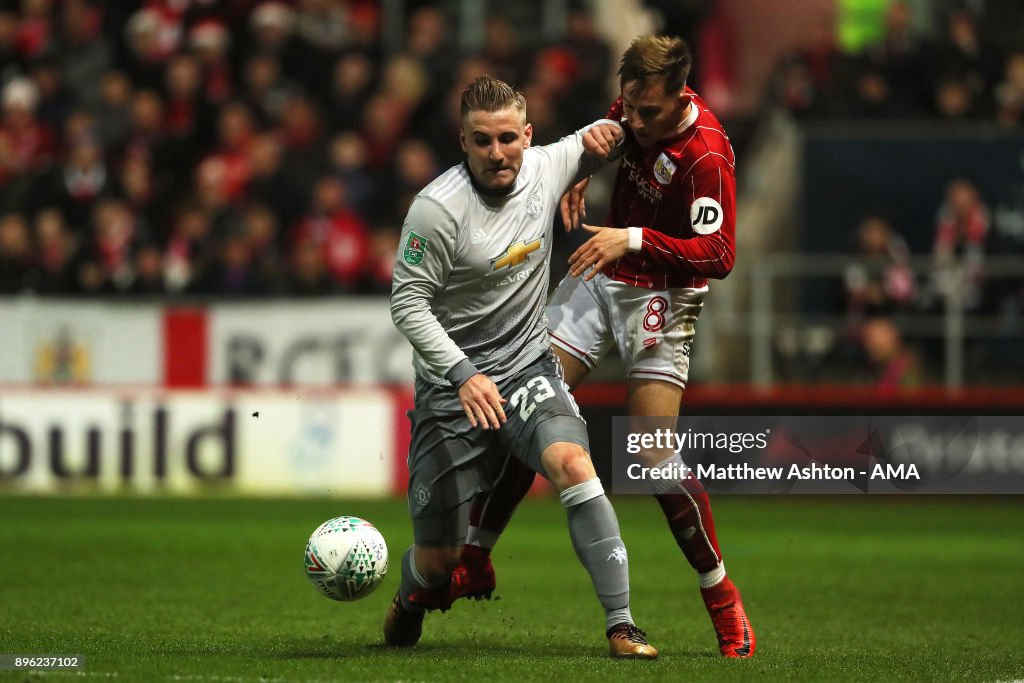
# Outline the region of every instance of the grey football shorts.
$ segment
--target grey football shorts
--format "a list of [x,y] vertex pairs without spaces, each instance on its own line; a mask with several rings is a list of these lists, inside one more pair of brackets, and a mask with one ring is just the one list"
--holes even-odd
[[555,355],[548,351],[514,376],[497,383],[500,395],[508,401],[504,406],[507,421],[498,431],[472,427],[461,406],[455,389],[450,386],[439,386],[417,379],[414,407],[409,413],[412,435],[408,459],[409,472],[408,502],[416,545],[435,547],[461,546],[466,537],[470,504],[476,495],[489,490],[510,457],[516,457],[540,474],[547,476],[541,463],[541,455],[547,447],[556,442],[574,442],[590,453],[585,423],[563,378]]

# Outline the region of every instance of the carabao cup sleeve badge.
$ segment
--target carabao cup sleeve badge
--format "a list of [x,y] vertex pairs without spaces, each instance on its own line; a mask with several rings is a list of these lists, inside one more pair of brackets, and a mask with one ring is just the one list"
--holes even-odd
[[420,264],[424,257],[428,240],[412,231],[411,231],[404,249],[404,260],[409,264],[414,266]]

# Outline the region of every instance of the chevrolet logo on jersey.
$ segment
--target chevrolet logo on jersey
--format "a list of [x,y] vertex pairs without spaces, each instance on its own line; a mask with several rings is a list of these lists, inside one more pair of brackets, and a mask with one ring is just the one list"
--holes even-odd
[[492,260],[492,272],[505,267],[513,268],[520,265],[526,261],[528,255],[542,246],[543,238],[538,238],[528,243],[524,242],[519,242],[508,247],[506,251],[505,255]]

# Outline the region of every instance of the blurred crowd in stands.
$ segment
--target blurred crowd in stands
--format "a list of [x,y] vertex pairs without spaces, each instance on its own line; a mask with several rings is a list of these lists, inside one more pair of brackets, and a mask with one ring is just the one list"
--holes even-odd
[[[964,177],[950,180],[937,212],[930,256],[914,258],[890,215],[881,211],[865,213],[857,226],[855,256],[845,271],[843,307],[845,322],[838,353],[854,356],[855,365],[874,367],[881,385],[904,388],[922,383],[927,365],[937,377],[936,369],[943,367],[944,343],[934,328],[948,332],[948,322],[941,318],[951,307],[971,317],[961,332],[970,337],[987,324],[992,331],[968,342],[966,362],[976,379],[982,372],[987,382],[1020,381],[1021,376],[1010,359],[1018,357],[1022,350],[1021,322],[1024,317],[1024,269],[1007,271],[1005,267],[1013,251],[992,234],[993,213],[974,184]],[[989,261],[1002,257],[1002,268],[993,273]]]
[[857,229],[857,259],[845,272],[846,312],[852,323],[873,316],[919,311],[934,312],[941,310],[954,293],[966,312],[991,312],[1001,292],[992,290],[994,284],[986,282],[984,265],[991,218],[990,210],[983,202],[976,187],[968,180],[961,178],[949,183],[943,203],[938,209],[930,272],[924,276],[916,275],[910,264],[910,251],[889,217],[881,212],[865,214]]
[[[1024,132],[1024,4],[1010,1],[892,0],[885,2],[836,2],[841,14],[845,6],[856,30],[846,34],[824,24],[809,32],[805,46],[786,55],[776,67],[768,101],[801,121],[934,121],[951,127],[961,123],[986,125],[1009,132]],[[1020,242],[1011,243],[993,227],[993,211],[985,196],[986,190],[964,176],[950,179],[942,197],[936,197],[935,221],[928,257],[921,242],[911,249],[892,216],[883,210],[864,214],[851,239],[854,255],[844,277],[841,310],[846,319],[836,339],[830,329],[802,346],[815,348],[819,366],[834,374],[837,368],[849,367],[863,373],[883,392],[894,392],[943,378],[948,327],[942,317],[951,303],[968,315],[983,315],[995,331],[967,342],[965,364],[974,381],[1020,381],[1020,372],[1009,372],[1006,360],[1020,353],[1020,322],[1024,313],[1024,277],[1003,272],[993,278],[986,268],[987,259],[1019,253]],[[804,363],[810,353],[805,349],[792,357]],[[1008,18],[1003,24],[992,22],[999,17]],[[968,326],[967,335],[981,331]]]
[[[548,143],[603,114],[612,95],[608,88],[616,59],[582,0],[568,0],[563,36],[549,41],[514,17],[515,7],[488,3],[478,50],[461,47],[452,3],[347,0],[0,0],[0,294],[186,296],[303,296],[387,292],[402,219],[413,194],[463,156],[457,144],[458,99],[464,84],[485,71],[516,84],[525,92],[536,143]],[[822,26],[820,41],[783,59],[771,90],[776,101],[798,117],[895,117],[978,118],[1020,127],[1024,110],[1024,45],[1012,51],[991,41],[974,14],[947,2],[932,34],[918,36],[906,1],[890,0],[878,38],[853,51],[839,43],[837,26]],[[875,283],[873,265],[849,275],[851,311],[878,305],[880,287],[888,305],[939,297],[942,282],[917,283],[897,266],[906,250],[892,230],[886,238],[877,222],[862,229],[863,246],[897,263]],[[982,254],[986,223],[979,208],[966,231],[938,228],[935,253]],[[697,35],[696,27],[715,2],[646,2],[660,9],[672,31]],[[385,47],[383,7],[404,7],[399,42]]]
[[[774,100],[798,118],[935,119],[949,121],[995,121],[1008,128],[1024,127],[1024,26],[993,26],[985,24],[972,8],[986,3],[952,3],[941,0],[926,3],[894,0],[888,3],[866,3],[884,8],[876,33],[852,49],[844,49],[831,25],[818,27],[809,46],[789,54],[779,66],[773,85]],[[932,33],[921,32],[913,10],[927,14]],[[1002,4],[1017,4],[1011,0],[1002,0]]]
[[945,199],[939,208],[929,272],[915,272],[910,263],[910,250],[888,215],[882,212],[867,213],[856,228],[857,259],[847,267],[844,278],[846,323],[844,348],[862,356],[861,364],[875,370],[879,387],[892,391],[920,384],[923,380],[923,365],[919,355],[924,349],[934,356],[932,365],[940,366],[941,344],[905,344],[903,330],[916,313],[941,313],[953,295],[965,312],[980,312],[985,302],[990,311],[997,294],[984,279],[985,246],[991,218],[974,185],[966,179],[956,179],[948,185]]
[[[942,382],[947,325],[944,317],[951,305],[975,322],[996,326],[997,333],[970,341],[966,361],[974,379],[995,383],[1022,380],[1019,371],[1010,371],[1006,359],[1018,356],[1021,350],[1020,322],[1024,309],[1024,271],[1008,277],[1005,269],[992,276],[985,262],[1000,255],[991,234],[992,214],[976,187],[969,179],[957,178],[948,183],[936,214],[930,255],[914,256],[892,216],[884,210],[870,210],[859,219],[853,234],[853,247],[839,289],[838,304],[828,312],[840,312],[842,322],[837,325],[815,323],[812,316],[803,326],[783,325],[777,335],[774,346],[783,379],[804,381],[828,378],[870,382],[884,393],[894,393],[930,382]],[[964,329],[966,335],[978,330]]]
[[465,84],[485,71],[517,84],[527,95],[536,141],[547,144],[604,113],[609,103],[606,84],[613,67],[609,47],[598,36],[584,5],[570,4],[563,38],[551,44],[518,30],[506,16],[488,15],[482,51],[460,51],[451,18],[431,4],[408,2],[401,50],[383,49],[381,3],[371,0],[108,0],[3,0],[0,4],[0,293],[139,295],[300,296],[388,291],[402,218],[414,194],[447,167],[462,160],[457,141],[459,95]]

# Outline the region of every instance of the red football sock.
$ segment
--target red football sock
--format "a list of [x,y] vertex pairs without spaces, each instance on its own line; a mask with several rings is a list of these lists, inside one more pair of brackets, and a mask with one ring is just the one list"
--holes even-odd
[[691,565],[701,574],[714,570],[723,559],[716,536],[709,498],[701,483],[692,476],[681,483],[672,492],[654,495],[665,516],[675,540]]
[[466,544],[463,549],[460,560],[461,564],[466,567],[474,568],[484,566],[489,558],[491,549],[471,544]]

